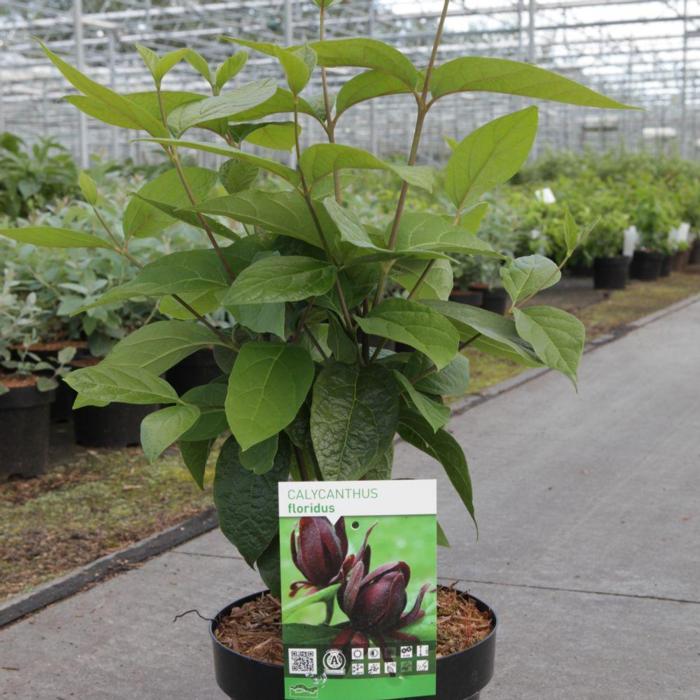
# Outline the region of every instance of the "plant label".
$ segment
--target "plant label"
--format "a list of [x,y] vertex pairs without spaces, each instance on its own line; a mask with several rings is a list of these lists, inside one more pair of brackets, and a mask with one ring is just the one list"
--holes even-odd
[[286,700],[311,697],[320,700],[382,700],[436,695],[437,559],[436,481],[432,480],[398,480],[388,481],[318,482],[280,482],[279,487],[279,519],[281,550],[281,590]]

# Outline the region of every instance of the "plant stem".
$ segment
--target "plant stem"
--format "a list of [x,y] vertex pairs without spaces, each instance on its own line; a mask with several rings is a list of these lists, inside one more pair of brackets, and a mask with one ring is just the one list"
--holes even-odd
[[[409,167],[415,165],[426,117],[430,107],[427,100],[432,74],[434,69],[448,11],[450,0],[445,0],[439,21],[421,94],[417,100],[418,104],[416,122],[408,162]],[[388,245],[389,249],[394,250],[396,246],[399,227],[405,206],[409,185],[405,180],[402,185],[392,226]],[[383,265],[374,302],[375,307],[380,301],[383,296],[391,263]]]
[[[182,185],[192,206],[196,206],[198,203],[196,198],[184,171],[177,149],[173,146],[164,146],[164,149],[168,155],[177,172]],[[197,217],[230,280],[233,281],[235,276],[229,263],[226,259],[206,219],[200,212],[196,212]],[[163,124],[167,130],[167,118],[160,85],[157,85],[157,95],[159,108]]]
[[407,298],[410,300],[415,297],[421,286],[425,280],[435,264],[435,259],[429,261],[419,278],[410,292]]

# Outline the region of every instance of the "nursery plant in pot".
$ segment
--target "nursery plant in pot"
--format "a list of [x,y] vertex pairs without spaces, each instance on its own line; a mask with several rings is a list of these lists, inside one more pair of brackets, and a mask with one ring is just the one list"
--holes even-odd
[[[278,59],[286,83],[260,79],[228,90],[227,83],[244,66],[246,54],[238,52],[213,71],[197,52],[183,50],[160,57],[141,46],[139,50],[155,79],[155,90],[134,100],[95,83],[45,48],[50,59],[82,94],[69,99],[81,110],[117,126],[142,130],[169,155],[173,167],[136,193],[129,204],[168,225],[174,217],[201,230],[201,247],[167,255],[144,266],[130,282],[106,292],[96,304],[109,304],[144,297],[158,300],[169,319],[148,324],[120,341],[100,365],[75,371],[68,378],[81,406],[118,402],[165,406],[142,421],[142,446],[151,460],[176,441],[197,484],[202,484],[211,451],[218,451],[213,490],[223,532],[272,591],[235,602],[219,613],[211,627],[219,685],[232,697],[282,699],[282,659],[268,651],[279,647],[279,629],[257,627],[267,644],[228,643],[224,630],[248,611],[263,619],[281,594],[276,490],[280,481],[385,480],[393,475],[393,441],[397,435],[441,464],[472,519],[475,515],[468,465],[462,448],[445,428],[451,413],[440,397],[463,394],[468,383],[468,362],[460,352],[466,345],[531,366],[551,366],[575,382],[585,331],[579,320],[559,309],[524,303],[561,279],[560,267],[540,255],[511,258],[476,236],[487,206],[479,200],[487,190],[509,179],[524,163],[537,132],[537,108],[532,106],[490,122],[458,142],[441,175],[450,208],[442,216],[406,208],[408,188],[436,189],[435,170],[417,164],[425,117],[449,93],[484,90],[603,108],[624,106],[556,74],[507,60],[468,57],[437,64],[438,47],[449,4],[445,2],[431,60],[420,69],[393,47],[367,38],[320,40],[301,47],[284,48],[248,41],[238,43]],[[354,592],[342,601],[344,627],[374,640],[399,632],[407,634],[424,617],[423,599],[408,590],[410,574],[399,561],[361,576],[367,550],[343,537],[341,524],[301,536],[296,552],[301,582],[297,595],[307,604],[336,600],[341,586]],[[348,108],[388,93],[403,94],[416,108],[415,137],[406,163],[387,162],[363,150],[336,142],[337,125]],[[472,645],[451,635],[439,650],[437,698],[448,700],[476,697],[492,676],[496,619],[486,605],[456,593],[459,604],[481,612],[487,629]],[[488,256],[503,262],[499,274],[513,306],[508,317],[447,300],[451,290],[443,269],[453,253]],[[366,224],[362,207],[345,208],[338,176],[367,168],[400,176],[393,217],[384,231]],[[161,375],[180,360],[205,347],[214,347],[223,378],[178,394]],[[105,238],[57,230],[48,234],[48,244],[127,249],[130,235],[126,215],[123,233]],[[163,78],[181,60],[200,73],[209,95],[167,91]],[[228,159],[222,172],[183,166],[180,155],[184,149],[214,153]],[[361,69],[334,97],[327,91],[326,71],[337,67]],[[296,164],[246,151],[249,142],[272,149],[294,149]],[[301,149],[301,122],[314,122],[329,138]],[[211,314],[224,310],[235,321],[231,329],[215,326]],[[414,352],[397,354],[388,349],[390,341],[407,344]],[[578,230],[568,229],[568,257],[578,244]],[[219,143],[196,138],[200,128],[222,137]],[[208,196],[217,179],[229,194]],[[31,228],[9,232],[20,239],[35,236]],[[259,173],[282,182],[274,188],[265,185]],[[305,95],[320,83],[322,100]],[[319,2],[322,28],[329,2]],[[369,335],[383,339],[370,350]]]
[[626,286],[630,259],[622,254],[624,239],[624,230],[628,227],[629,217],[619,209],[608,206],[604,206],[596,210],[601,212],[585,242],[584,248],[588,257],[593,260],[594,278],[594,288],[599,289],[624,289]]
[[661,274],[664,263],[669,256],[668,243],[669,233],[674,224],[671,211],[661,198],[657,197],[652,187],[641,191],[639,197],[639,202],[634,215],[634,221],[640,236],[639,247],[634,253],[630,268],[630,277],[644,281],[655,281]]
[[57,378],[68,372],[64,366],[73,356],[75,348],[63,348],[56,357],[41,357],[28,349],[37,341],[37,329],[45,319],[42,311],[36,304],[35,294],[30,293],[23,298],[12,292],[12,280],[6,277],[0,297],[0,479],[16,476],[36,476],[44,472],[48,466],[48,458],[50,415],[50,404],[54,400]]

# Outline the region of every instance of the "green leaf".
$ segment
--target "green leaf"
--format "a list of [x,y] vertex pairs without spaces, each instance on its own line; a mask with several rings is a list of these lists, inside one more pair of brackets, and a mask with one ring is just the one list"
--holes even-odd
[[[452,267],[449,260],[434,260],[429,272],[425,275],[417,292],[413,298],[417,300],[424,299],[448,299],[454,287],[454,277]],[[405,289],[410,292],[414,287],[425,271],[427,264],[424,260],[404,259],[397,261],[391,268],[390,277]]]
[[170,320],[154,322],[144,326],[125,337],[114,346],[105,362],[111,366],[134,367],[146,370],[155,375],[161,374],[196,351],[214,346],[223,344],[221,338],[205,326],[195,322]]
[[239,456],[241,464],[247,469],[255,474],[263,475],[272,469],[274,465],[274,461],[278,450],[279,438],[279,433],[273,436],[244,451],[240,451]]
[[182,458],[192,477],[200,489],[204,490],[204,484],[205,472],[209,455],[213,444],[213,440],[206,440],[197,442],[180,441],[178,445]]
[[558,283],[561,278],[561,272],[555,263],[550,259],[540,255],[532,255],[513,259],[509,264],[500,268],[500,275],[504,285],[514,304],[527,299],[539,292]]
[[195,387],[184,393],[181,398],[184,403],[196,406],[201,413],[196,423],[182,436],[182,441],[195,442],[213,440],[229,430],[224,408],[227,390],[227,385],[216,380],[208,384]]
[[62,228],[56,228],[48,226],[28,226],[21,228],[0,228],[0,235],[19,242],[47,248],[113,248],[107,242],[89,233]]
[[[212,80],[211,71],[207,61],[200,53],[192,49],[180,49],[182,50],[172,52],[167,56],[171,56],[175,57],[177,54],[182,53],[183,57],[192,68],[203,77],[206,82],[212,85]],[[164,61],[166,57],[162,60]]]
[[401,80],[410,90],[414,91],[420,78],[420,73],[406,56],[392,46],[377,40],[361,38],[351,38],[347,39],[337,39],[312,42],[310,46],[316,53],[319,67],[343,67],[347,66],[369,68],[391,75]]
[[399,298],[393,298],[386,300],[373,309],[367,317],[357,317],[357,324],[368,334],[377,335],[411,346],[428,356],[440,370],[451,362],[458,351],[459,335],[452,324],[438,312],[422,304]]
[[240,72],[245,65],[248,59],[248,52],[241,51],[228,58],[217,68],[214,84],[218,91],[219,91],[232,79]]
[[321,248],[323,247],[306,203],[298,192],[265,192],[254,190],[248,190],[237,194],[213,199],[198,205],[197,211],[231,218],[242,223],[259,226],[271,233],[288,236]]
[[226,309],[231,313],[239,324],[256,333],[271,333],[283,339],[286,337],[286,307],[284,303],[270,303],[266,304],[242,304],[226,305]]
[[110,365],[106,362],[91,367],[73,371],[63,380],[79,394],[74,408],[90,405],[103,406],[113,402],[118,402],[141,405],[178,403],[179,399],[176,392],[166,381],[146,370],[135,367],[123,368]]
[[263,103],[275,94],[277,87],[273,79],[265,79],[250,83],[224,94],[185,104],[172,110],[167,118],[168,125],[178,136],[191,128],[217,119],[230,119],[243,112]]
[[249,304],[298,301],[326,293],[334,284],[336,277],[336,268],[327,262],[304,256],[280,256],[272,255],[258,260],[241,272],[222,301],[225,306],[232,304]]
[[334,197],[330,196],[323,200],[323,204],[328,214],[336,225],[340,235],[340,240],[353,246],[354,247],[375,250],[382,250],[375,245],[368,233],[361,223],[354,215],[351,211],[338,204]]
[[430,192],[433,186],[434,172],[432,168],[425,166],[408,166],[386,163],[370,153],[361,149],[345,145],[320,143],[312,145],[303,152],[300,161],[300,166],[307,179],[307,184],[311,186],[331,173],[344,169],[384,170],[393,172],[409,184],[422,188]]
[[352,364],[356,362],[358,358],[358,350],[356,342],[349,337],[344,328],[335,315],[331,314],[329,324],[327,338],[328,346],[334,358],[339,362],[348,364]]
[[[141,237],[156,236],[177,220],[145,200],[153,200],[175,208],[185,207],[190,204],[189,196],[182,183],[176,169],[171,169],[161,174],[140,188],[138,196],[131,199],[125,210],[123,220],[123,229],[126,237]],[[183,171],[193,195],[197,201],[206,197],[218,180],[218,174],[212,170],[196,167],[185,167]]]
[[146,416],[141,423],[141,443],[145,454],[150,463],[156,460],[165,449],[174,443],[195,424],[200,414],[199,410],[196,406],[188,405],[177,405],[161,409]]
[[407,93],[412,91],[401,79],[378,70],[372,70],[360,74],[345,82],[339,91],[336,101],[336,119],[349,108],[364,101],[383,96]]
[[567,249],[567,256],[570,257],[575,251],[581,241],[583,233],[577,224],[568,207],[564,205],[564,238]]
[[354,365],[335,364],[323,368],[314,385],[310,424],[311,436],[319,467],[325,480],[348,480],[359,479],[373,466],[373,462],[391,446],[396,430],[398,418],[398,389],[390,371],[376,365],[361,367]]
[[439,522],[437,522],[437,542],[438,546],[449,548],[451,546],[446,534]]
[[504,357],[529,366],[540,366],[540,363],[531,346],[520,338],[515,327],[513,320],[492,312],[469,305],[454,302],[426,300],[424,303],[451,320],[460,334],[461,340],[471,342],[474,347],[490,354]]
[[143,129],[153,136],[162,137],[168,136],[167,130],[160,121],[144,109],[133,102],[108,88],[95,82],[64,61],[41,42],[39,42],[42,49],[51,61],[74,87],[88,97],[100,107],[118,115],[123,120],[130,124],[129,128]]
[[87,203],[94,206],[97,202],[98,198],[98,193],[96,184],[86,171],[81,171],[79,177],[78,183],[82,194]]
[[144,63],[153,77],[155,78],[155,73],[159,58],[157,53],[145,46],[136,42],[135,46]]
[[495,92],[549,100],[583,106],[603,108],[619,108],[626,109],[630,107],[600,94],[576,82],[550,71],[528,64],[505,59],[481,57],[462,57],[447,62],[439,66],[434,70],[430,85],[431,92],[434,99],[456,92],[473,91]]
[[246,450],[281,431],[293,421],[311,386],[314,376],[314,365],[307,351],[299,346],[276,343],[249,342],[242,346],[230,376],[226,407],[227,418],[232,431],[242,448]]
[[316,54],[308,45],[296,48],[284,48],[271,43],[250,41],[239,39],[225,39],[262,53],[277,58],[285,73],[288,84],[293,94],[298,95],[308,83],[316,63]]
[[[195,212],[189,209],[185,209],[142,196],[138,193],[134,193],[134,197],[141,200],[148,205],[160,211],[168,222],[165,226],[169,226],[175,220],[181,221],[191,226],[204,230],[208,227],[210,231],[218,235],[233,241],[239,240],[240,236],[229,228],[218,221],[202,214],[199,215]],[[155,225],[156,222],[152,220],[150,225]]]
[[272,595],[280,599],[282,595],[281,588],[280,547],[279,536],[275,536],[270,544],[256,562],[257,569],[261,578],[270,591]]
[[470,376],[469,359],[459,353],[446,367],[439,371],[428,373],[432,366],[430,359],[419,353],[412,353],[410,358],[403,371],[414,383],[415,388],[422,392],[438,396],[462,397],[467,391],[469,386]]
[[301,132],[301,128],[297,129],[293,122],[271,122],[252,125],[253,128],[248,131],[242,140],[255,145],[272,150],[289,151],[295,146],[297,134]]
[[527,159],[537,133],[538,111],[536,107],[530,107],[494,120],[474,131],[456,146],[445,168],[445,189],[452,202],[459,211],[477,201],[481,195],[506,182],[518,172]]
[[[229,282],[227,274],[214,249],[202,249],[179,252],[164,256],[147,265],[139,271],[131,282],[113,288],[101,296],[91,307],[139,297],[158,297],[175,294],[195,294],[228,290]],[[228,249],[222,249],[228,260],[232,256]]]
[[144,141],[182,148],[189,148],[224,156],[228,158],[236,158],[249,164],[272,173],[296,186],[300,183],[299,175],[295,170],[273,160],[256,156],[242,152],[238,149],[229,146],[207,143],[168,138],[159,138],[157,139],[143,139]]
[[577,373],[585,342],[585,327],[576,317],[560,309],[547,306],[533,306],[521,310],[517,308],[513,310],[517,331],[523,339],[531,343],[537,355],[545,365],[562,373],[571,379],[575,387],[577,382]]
[[341,586],[340,582],[314,592],[310,592],[306,595],[300,595],[293,601],[285,605],[285,616],[292,616],[311,605],[334,600]]
[[295,97],[291,92],[282,88],[277,88],[275,94],[265,102],[258,106],[236,115],[236,121],[243,122],[258,120],[277,114],[292,113],[296,110],[301,114],[305,114],[319,120],[319,117],[312,105],[299,96]]
[[287,480],[290,462],[290,448],[286,439],[281,439],[273,468],[264,475],[253,474],[240,463],[239,446],[232,437],[225,442],[217,461],[213,492],[221,529],[251,567],[257,559],[261,557],[274,539],[278,531],[278,482]]
[[253,185],[259,174],[259,168],[237,158],[230,158],[223,163],[219,170],[219,177],[223,186],[229,194],[234,194],[248,189]]
[[485,202],[476,206],[467,216],[467,220],[456,226],[451,220],[435,214],[427,213],[417,213],[407,212],[402,218],[398,228],[396,250],[402,252],[432,251],[472,255],[482,255],[492,257],[501,257],[498,253],[486,242],[475,236],[471,231],[472,227],[480,222],[489,207]]
[[[208,291],[191,294],[188,293],[177,295],[200,315],[205,315],[218,309],[221,305],[221,301],[224,291]],[[197,316],[190,311],[172,296],[166,296],[161,298],[158,304],[158,310],[164,315],[176,320],[182,320],[186,321],[197,320]]]
[[449,433],[442,429],[435,432],[427,421],[421,416],[409,410],[402,410],[399,423],[399,433],[405,441],[434,458],[442,465],[450,481],[476,524],[472,486],[466,458],[461,447]]
[[416,389],[409,379],[408,379],[400,372],[394,370],[394,375],[410,402],[430,425],[434,432],[445,426],[449,422],[451,415],[450,408],[426,396]]

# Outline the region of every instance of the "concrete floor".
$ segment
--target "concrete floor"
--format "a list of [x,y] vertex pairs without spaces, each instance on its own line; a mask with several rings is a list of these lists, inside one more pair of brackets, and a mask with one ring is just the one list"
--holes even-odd
[[[396,453],[399,474],[440,478],[440,519],[454,546],[441,554],[441,574],[446,581],[458,580],[495,607],[500,619],[496,676],[481,700],[698,700],[700,694],[700,303],[697,299],[584,356],[578,395],[563,377],[545,373],[454,418],[451,428],[470,455],[481,533],[477,544],[465,513],[430,459],[402,444]],[[217,531],[181,546],[129,572],[46,609],[0,632],[0,697],[25,700],[215,700],[222,697],[213,679],[206,623],[192,615],[173,623],[173,616],[193,607],[210,616],[231,599],[260,587],[255,577]]]

